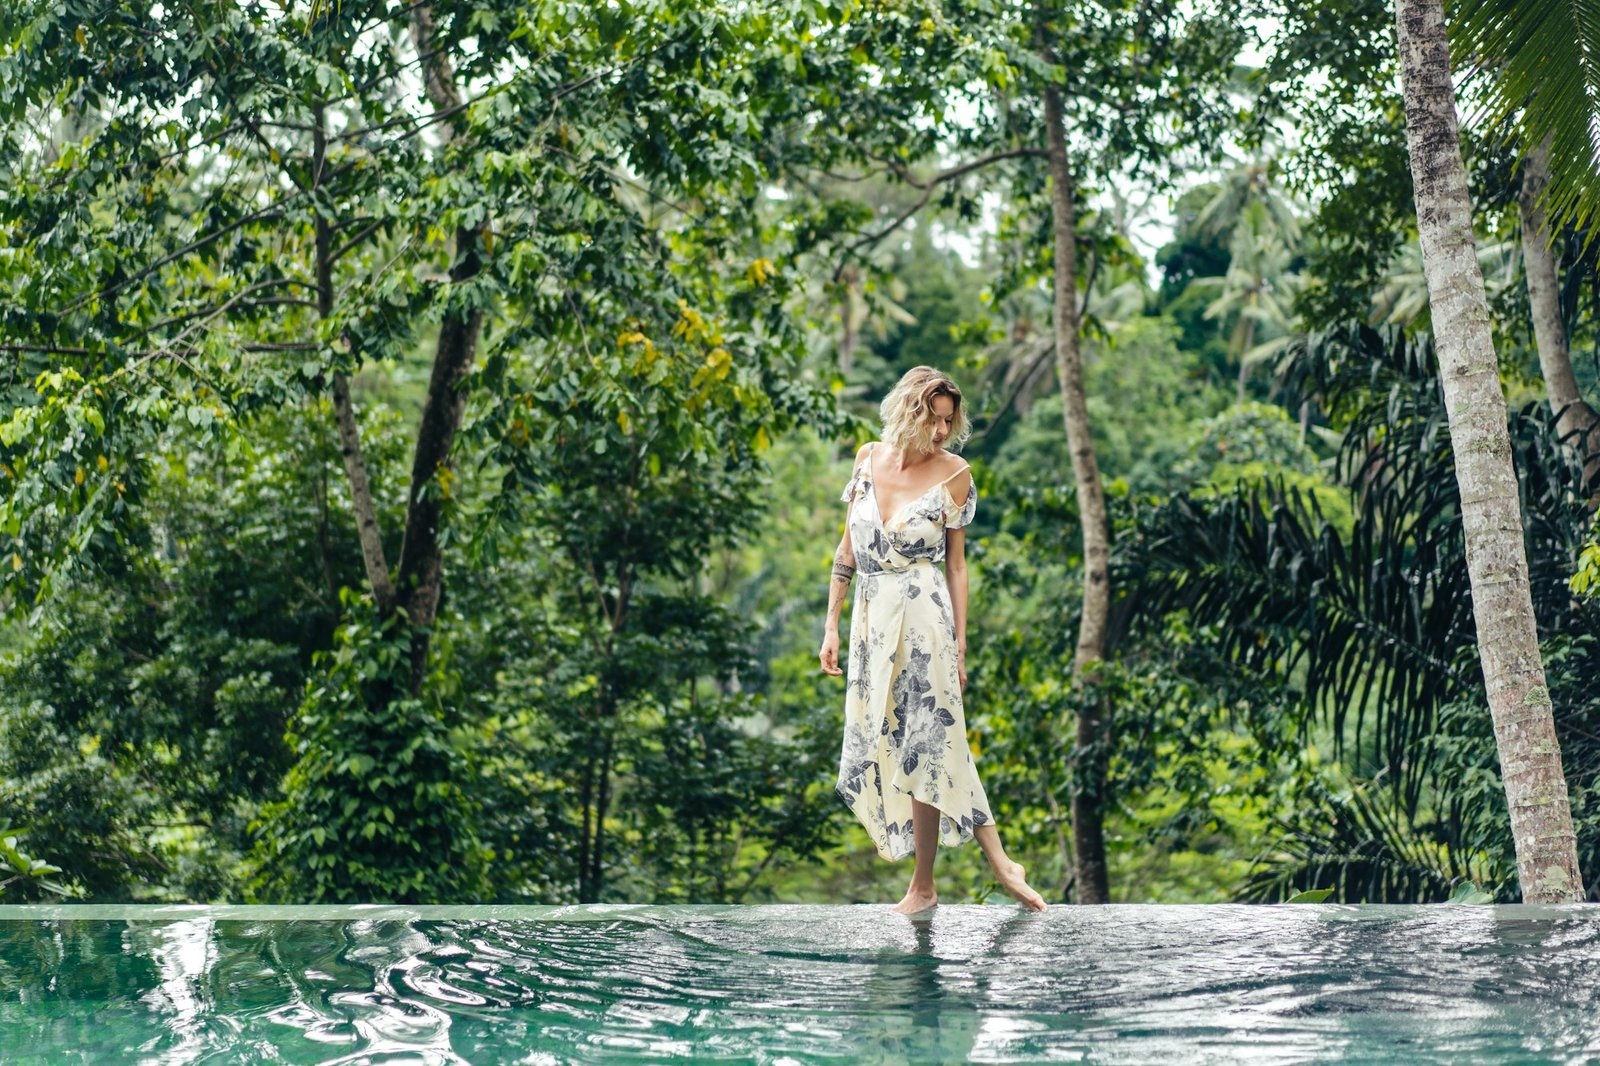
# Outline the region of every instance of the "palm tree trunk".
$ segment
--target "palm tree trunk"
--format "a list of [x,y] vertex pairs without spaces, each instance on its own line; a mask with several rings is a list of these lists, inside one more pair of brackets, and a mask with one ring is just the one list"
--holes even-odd
[[[1243,403],[1246,397],[1246,384],[1249,371],[1249,365],[1246,358],[1247,354],[1254,346],[1255,319],[1245,316],[1241,324],[1240,363],[1237,379],[1237,402]],[[1248,307],[1240,311],[1242,316]]]
[[1549,405],[1556,416],[1559,436],[1574,442],[1583,461],[1587,480],[1592,486],[1600,476],[1600,419],[1579,393],[1570,356],[1569,343],[1559,305],[1559,278],[1542,200],[1550,179],[1549,166],[1551,138],[1547,136],[1525,159],[1519,200],[1526,278],[1536,342]]
[[[1109,532],[1104,495],[1089,425],[1080,347],[1076,276],[1074,184],[1067,154],[1060,90],[1052,85],[1044,90],[1054,237],[1054,325],[1056,359],[1066,430],[1082,526],[1085,562],[1083,608],[1074,662],[1075,680],[1092,683],[1105,656],[1110,596],[1109,573]],[[1080,903],[1109,903],[1103,828],[1104,757],[1106,725],[1102,707],[1086,703],[1077,722],[1077,758],[1081,760],[1072,802],[1075,877]]]
[[1408,144],[1422,251],[1458,484],[1478,645],[1509,811],[1523,901],[1533,903],[1574,902],[1582,897],[1574,831],[1532,607],[1516,476],[1512,464],[1505,402],[1490,331],[1486,294],[1476,255],[1448,56],[1442,0],[1396,0]]

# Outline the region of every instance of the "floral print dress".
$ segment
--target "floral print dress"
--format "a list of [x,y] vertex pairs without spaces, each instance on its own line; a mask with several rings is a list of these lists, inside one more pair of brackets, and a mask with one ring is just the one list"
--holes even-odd
[[[858,567],[851,615],[844,734],[837,791],[862,822],[883,858],[897,860],[913,853],[912,797],[940,809],[939,841],[949,847],[971,839],[975,827],[993,821],[966,736],[951,599],[943,568],[946,530],[967,526],[975,514],[977,487],[966,469],[886,517],[881,515],[869,459],[860,464],[839,498],[850,505],[846,521]],[[964,476],[970,481],[964,504],[957,508],[949,484]]]

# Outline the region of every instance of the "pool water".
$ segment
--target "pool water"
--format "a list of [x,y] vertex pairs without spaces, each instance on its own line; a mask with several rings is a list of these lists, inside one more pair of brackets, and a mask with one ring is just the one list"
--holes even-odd
[[928,919],[906,919],[881,906],[650,907],[178,907],[77,905],[0,908],[0,1061],[7,1063],[626,1063],[667,1061],[765,1063],[1150,1062],[1580,1062],[1600,1060],[1600,907],[1247,905],[1060,907],[1032,916],[1010,906],[939,906]]

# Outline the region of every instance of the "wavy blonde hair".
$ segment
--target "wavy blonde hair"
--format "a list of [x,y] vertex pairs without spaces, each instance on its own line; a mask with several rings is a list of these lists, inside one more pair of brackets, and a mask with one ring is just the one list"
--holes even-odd
[[949,376],[931,366],[915,366],[905,373],[883,400],[880,407],[881,437],[884,442],[907,454],[926,455],[936,450],[933,442],[934,414],[932,404],[935,398],[942,395],[950,397],[953,403],[951,430],[944,443],[944,447],[962,445],[972,432],[964,408],[960,389]]

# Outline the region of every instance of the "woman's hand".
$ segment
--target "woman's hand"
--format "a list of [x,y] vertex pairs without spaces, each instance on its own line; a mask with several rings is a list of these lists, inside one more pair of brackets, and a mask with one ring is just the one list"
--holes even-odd
[[831,628],[826,631],[819,653],[819,659],[823,672],[827,674],[837,676],[844,673],[838,664],[839,638],[837,630]]
[[957,652],[958,684],[963,692],[967,681],[967,671],[965,661],[965,646],[958,646]]

